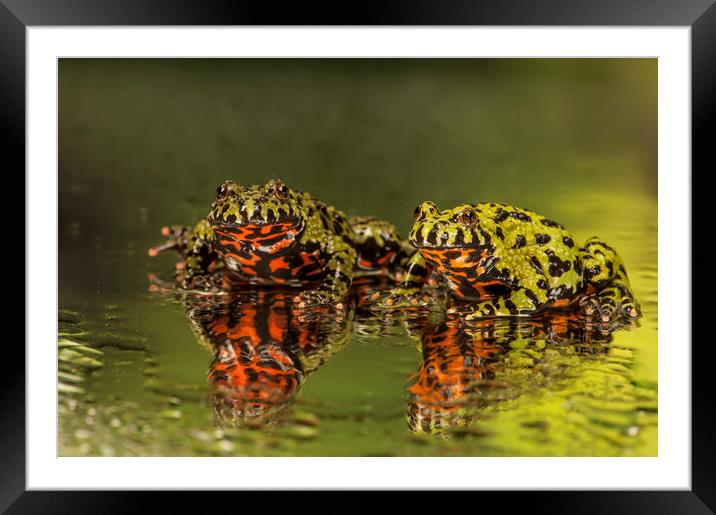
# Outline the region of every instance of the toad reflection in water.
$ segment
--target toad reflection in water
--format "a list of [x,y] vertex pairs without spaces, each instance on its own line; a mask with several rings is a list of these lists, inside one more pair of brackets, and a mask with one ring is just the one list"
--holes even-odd
[[241,290],[231,290],[222,295],[189,294],[185,298],[185,306],[192,328],[200,343],[212,353],[213,358],[207,375],[211,388],[210,398],[218,419],[224,423],[239,425],[248,422],[274,422],[283,410],[291,404],[305,378],[345,344],[350,328],[352,311],[313,310],[309,312],[296,309],[291,302],[295,292],[283,289],[252,288]]
[[635,321],[608,324],[594,323],[575,314],[551,313],[537,317],[485,319],[477,322],[466,322],[464,317],[449,315],[437,323],[428,323],[425,318],[414,318],[409,325],[422,353],[422,362],[409,389],[407,416],[408,426],[415,433],[448,435],[472,425],[473,420],[483,417],[482,412],[499,401],[513,399],[531,388],[539,388],[545,381],[554,381],[568,373],[575,364],[573,358],[583,361],[607,355],[614,330],[637,325]]
[[213,356],[208,373],[211,402],[219,422],[231,425],[279,423],[282,414],[294,401],[304,380],[354,337],[378,341],[395,332],[402,320],[422,354],[422,361],[408,390],[407,422],[411,432],[446,436],[469,428],[473,423],[490,416],[488,411],[503,401],[539,391],[546,383],[581,374],[584,366],[601,366],[600,358],[608,354],[613,331],[636,326],[636,321],[602,323],[578,313],[551,312],[538,316],[518,318],[495,318],[469,322],[463,317],[418,308],[399,315],[393,311],[376,317],[369,300],[375,291],[389,288],[390,279],[360,278],[354,283],[345,310],[306,310],[295,307],[293,290],[254,287],[211,295],[185,292],[183,296],[187,316],[199,341]]

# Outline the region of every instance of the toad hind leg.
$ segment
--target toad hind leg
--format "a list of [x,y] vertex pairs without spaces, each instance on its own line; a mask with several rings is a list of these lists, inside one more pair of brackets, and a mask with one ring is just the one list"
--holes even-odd
[[640,307],[634,297],[626,271],[621,259],[614,249],[597,238],[590,238],[580,250],[588,295],[581,300],[580,304],[587,316],[596,316],[605,322],[613,320],[623,314],[630,318],[636,318],[640,316]]
[[526,316],[534,313],[540,309],[544,303],[542,302],[526,288],[519,288],[512,291],[506,296],[501,296],[485,300],[475,303],[460,305],[451,308],[449,312],[463,315],[465,320],[468,321],[497,317]]

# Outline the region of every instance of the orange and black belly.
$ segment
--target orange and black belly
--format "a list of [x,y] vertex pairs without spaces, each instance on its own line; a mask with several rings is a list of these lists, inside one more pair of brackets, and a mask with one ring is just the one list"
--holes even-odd
[[427,265],[439,273],[446,281],[454,296],[460,299],[469,300],[486,300],[509,293],[510,289],[505,279],[495,265],[496,259],[492,256],[489,245],[477,248],[421,248],[420,251],[424,258]]
[[286,223],[213,227],[217,237],[214,244],[227,267],[249,281],[264,284],[297,285],[320,280],[324,273],[325,259],[317,244],[302,245],[296,239],[299,230],[294,224]]

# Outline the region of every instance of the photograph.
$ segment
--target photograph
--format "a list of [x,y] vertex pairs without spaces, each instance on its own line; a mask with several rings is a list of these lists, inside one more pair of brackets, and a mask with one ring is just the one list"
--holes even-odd
[[658,58],[85,58],[57,59],[58,229],[57,447],[59,457],[658,457]]

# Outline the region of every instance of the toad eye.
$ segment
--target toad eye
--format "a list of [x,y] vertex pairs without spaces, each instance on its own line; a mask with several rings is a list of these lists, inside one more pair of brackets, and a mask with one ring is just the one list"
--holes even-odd
[[476,224],[477,220],[477,216],[474,210],[470,208],[466,208],[456,215],[455,220],[459,223],[463,225],[468,227],[472,227]]
[[287,186],[280,182],[278,182],[273,185],[272,189],[272,193],[280,200],[284,200],[288,198],[289,191]]
[[235,198],[237,195],[236,191],[231,186],[234,184],[230,181],[226,181],[217,188],[216,193],[217,199],[224,199],[227,195]]

